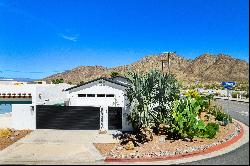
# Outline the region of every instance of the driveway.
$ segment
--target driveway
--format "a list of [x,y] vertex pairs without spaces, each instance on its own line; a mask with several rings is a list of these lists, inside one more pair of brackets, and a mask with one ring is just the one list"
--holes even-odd
[[112,138],[112,134],[102,135],[98,134],[98,131],[84,130],[36,130],[31,133],[22,139],[5,149],[0,152],[0,164],[37,164],[50,163],[54,164],[81,163],[90,163],[103,160],[103,159],[99,152],[94,147],[93,143],[97,142],[101,143],[106,143],[115,142]]

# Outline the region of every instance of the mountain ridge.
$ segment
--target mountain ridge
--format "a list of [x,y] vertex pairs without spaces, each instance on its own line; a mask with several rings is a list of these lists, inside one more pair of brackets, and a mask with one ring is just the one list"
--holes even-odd
[[[249,65],[246,61],[232,57],[232,56],[224,54],[217,54],[217,55],[205,53],[193,59],[187,59],[182,56],[174,54],[170,54],[170,69],[171,73],[175,74],[178,80],[186,83],[198,81],[203,82],[210,82],[233,81],[248,81],[249,77]],[[79,66],[70,70],[52,75],[42,79],[49,82],[54,79],[63,78],[66,82],[75,84],[79,84],[81,82],[85,82],[100,77],[110,77],[110,73],[114,71],[118,73],[123,76],[130,70],[141,73],[145,73],[152,69],[161,70],[161,60],[166,60],[168,56],[167,54],[155,54],[146,56],[132,63],[131,64],[113,67],[110,68],[98,65],[92,66]],[[167,65],[164,65],[164,68],[163,72],[167,72]]]

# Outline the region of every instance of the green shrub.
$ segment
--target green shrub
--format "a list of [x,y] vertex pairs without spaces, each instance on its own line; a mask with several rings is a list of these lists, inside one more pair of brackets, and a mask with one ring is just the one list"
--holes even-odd
[[215,119],[219,121],[225,121],[223,120],[228,119],[231,124],[232,122],[232,117],[228,114],[224,112],[223,111],[222,107],[217,105],[216,105],[214,106],[213,106],[208,109],[208,113],[209,113],[215,116]]
[[202,137],[211,139],[215,137],[216,134],[219,130],[219,125],[215,123],[209,123],[206,125],[205,132],[204,132],[199,136]]
[[237,98],[237,94],[239,93],[234,92],[231,94],[232,98]]
[[170,132],[171,130],[172,134],[176,134],[180,136],[182,138],[187,138],[185,137],[193,138],[194,136],[198,136],[200,132],[201,133],[205,131],[202,130],[205,130],[205,123],[201,120],[198,119],[198,115],[201,108],[198,102],[193,98],[188,97],[188,98],[174,101],[173,110],[171,123],[171,127]]
[[215,116],[216,116],[216,120],[221,121],[225,121],[223,120],[228,119],[231,124],[232,122],[232,117],[230,115],[223,112],[219,112],[221,111],[217,112]]

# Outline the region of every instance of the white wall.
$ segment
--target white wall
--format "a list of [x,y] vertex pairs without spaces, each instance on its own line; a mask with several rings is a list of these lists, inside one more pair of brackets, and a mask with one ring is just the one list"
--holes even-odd
[[[11,124],[14,129],[29,129],[33,130],[36,129],[36,118],[35,105],[29,104],[13,104],[12,107],[12,113]],[[34,110],[32,110],[32,106],[34,106]]]
[[4,114],[0,114],[0,128],[12,128],[11,121],[11,113],[8,113]]
[[[100,80],[98,80],[88,84],[75,88],[69,91],[68,97],[70,101],[69,104],[71,106],[87,106],[102,107],[103,109],[103,121],[104,119],[103,125],[104,129],[108,129],[108,106],[117,107],[122,107],[122,130],[126,130],[127,131],[132,130],[132,129],[131,125],[129,125],[126,119],[126,113],[129,113],[129,108],[126,106],[128,102],[126,99],[125,95],[126,91],[126,87],[119,85],[106,81],[104,83],[100,83]],[[114,97],[96,97],[98,96],[92,97],[78,97],[78,94],[113,94],[116,96]]]
[[[112,83],[105,81],[104,85],[99,84],[98,81],[96,81],[85,85],[71,90],[70,89],[68,99],[69,97],[70,101],[69,105],[72,106],[94,106],[96,107],[105,106],[124,107],[124,95],[125,87]],[[98,96],[92,97],[78,97],[78,94],[114,94],[114,97],[96,97]]]
[[63,83],[61,84],[47,84],[41,85],[41,84],[37,86],[36,90],[36,94],[35,98],[37,106],[38,105],[44,104],[48,105],[51,105],[59,103],[64,103],[64,101],[66,101],[68,92],[64,91],[62,90],[64,90],[71,87],[71,85]]
[[[17,93],[15,94],[22,93],[27,93],[25,94],[31,93],[32,97],[32,104],[12,104],[12,106],[11,127],[17,129],[32,129],[32,130],[36,129],[36,105],[41,104],[55,104],[60,102],[63,103],[67,98],[67,92],[61,90],[71,87],[71,85],[67,84],[28,84],[26,85],[6,85],[0,86],[0,93]],[[34,107],[34,111],[30,110],[32,105]],[[45,101],[48,100],[50,101]]]

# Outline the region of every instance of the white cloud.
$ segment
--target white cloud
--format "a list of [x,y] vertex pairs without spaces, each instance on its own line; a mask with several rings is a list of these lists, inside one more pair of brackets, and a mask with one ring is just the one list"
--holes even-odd
[[69,40],[75,42],[77,41],[78,37],[78,35],[68,35],[62,34],[59,36],[67,40]]

